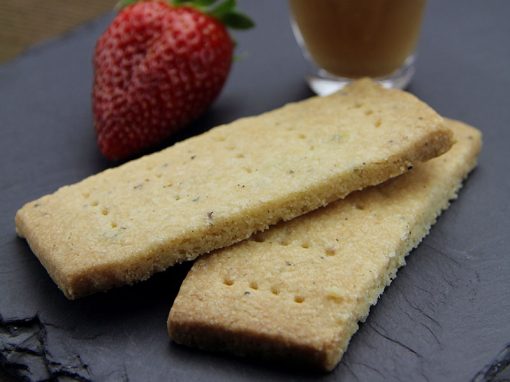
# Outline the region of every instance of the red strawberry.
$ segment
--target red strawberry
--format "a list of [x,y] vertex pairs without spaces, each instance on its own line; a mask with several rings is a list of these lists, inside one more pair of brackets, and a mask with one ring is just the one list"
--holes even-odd
[[214,7],[215,0],[174,1],[172,5],[163,1],[135,2],[122,10],[97,42],[94,59],[95,75],[93,93],[93,113],[98,142],[101,151],[108,159],[123,159],[158,143],[202,114],[218,95],[224,84],[231,66],[234,44],[224,25],[242,29],[252,26],[251,20],[235,11],[235,0],[226,0]]

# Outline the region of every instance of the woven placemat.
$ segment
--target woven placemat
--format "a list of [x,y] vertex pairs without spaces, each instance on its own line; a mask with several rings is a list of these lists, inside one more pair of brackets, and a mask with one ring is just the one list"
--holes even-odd
[[0,62],[11,59],[32,45],[42,41],[59,35],[86,21],[90,20],[113,8],[117,0],[0,0]]

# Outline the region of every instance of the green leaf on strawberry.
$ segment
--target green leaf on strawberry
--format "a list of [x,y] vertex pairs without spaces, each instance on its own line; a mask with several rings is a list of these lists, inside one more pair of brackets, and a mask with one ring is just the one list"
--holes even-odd
[[[246,15],[237,10],[237,0],[226,0],[218,2],[218,0],[166,0],[171,4],[175,6],[187,6],[195,8],[210,16],[215,18],[222,22],[226,26],[232,29],[243,30],[249,29],[255,26],[255,23]],[[138,0],[120,0],[117,5],[117,9],[121,9],[140,1]]]
[[194,3],[199,6],[207,6],[205,7],[212,5],[217,0],[195,0]]
[[210,11],[210,15],[211,15],[215,17],[220,18],[226,13],[234,11],[236,7],[236,0],[225,0],[215,7]]
[[250,18],[245,15],[241,13],[235,12],[229,12],[224,15],[220,20],[227,26],[233,29],[244,30],[252,28],[255,24]]
[[121,0],[116,4],[115,9],[119,10],[124,8],[137,2],[139,0]]

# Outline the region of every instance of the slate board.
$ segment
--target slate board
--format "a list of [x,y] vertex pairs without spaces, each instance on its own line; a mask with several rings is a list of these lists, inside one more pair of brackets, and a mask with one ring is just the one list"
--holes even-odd
[[[381,299],[352,341],[342,363],[331,374],[321,375],[182,348],[169,342],[164,324],[173,299],[190,264],[176,267],[141,284],[70,302],[56,288],[23,241],[15,237],[13,214],[23,203],[111,166],[98,154],[90,117],[91,53],[95,41],[112,17],[108,16],[79,29],[65,37],[36,48],[0,68],[0,364],[11,373],[29,380],[132,381],[247,381],[269,380],[377,381],[390,380],[417,381],[509,380],[510,338],[510,210],[509,206],[510,80],[510,2],[503,0],[484,2],[477,0],[434,0],[429,3],[420,50],[417,73],[410,90],[447,116],[461,119],[483,129],[485,144],[478,169],[471,175],[459,197],[443,215],[422,245],[408,259],[408,263]],[[257,29],[237,36],[244,59],[236,63],[226,88],[212,109],[188,131],[190,135],[245,115],[256,114],[311,95],[302,79],[307,69],[290,32],[285,1],[259,0],[241,4],[258,21]]]

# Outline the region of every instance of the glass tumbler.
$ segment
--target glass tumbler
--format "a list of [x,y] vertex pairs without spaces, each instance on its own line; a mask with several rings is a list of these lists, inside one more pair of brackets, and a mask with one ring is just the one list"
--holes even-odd
[[415,51],[419,35],[426,0],[289,0],[292,17],[291,22],[294,35],[304,54],[313,67],[314,73],[307,78],[309,85],[314,92],[320,95],[326,95],[341,88],[354,79],[364,77],[371,77],[386,87],[403,88],[407,86],[414,73]]

